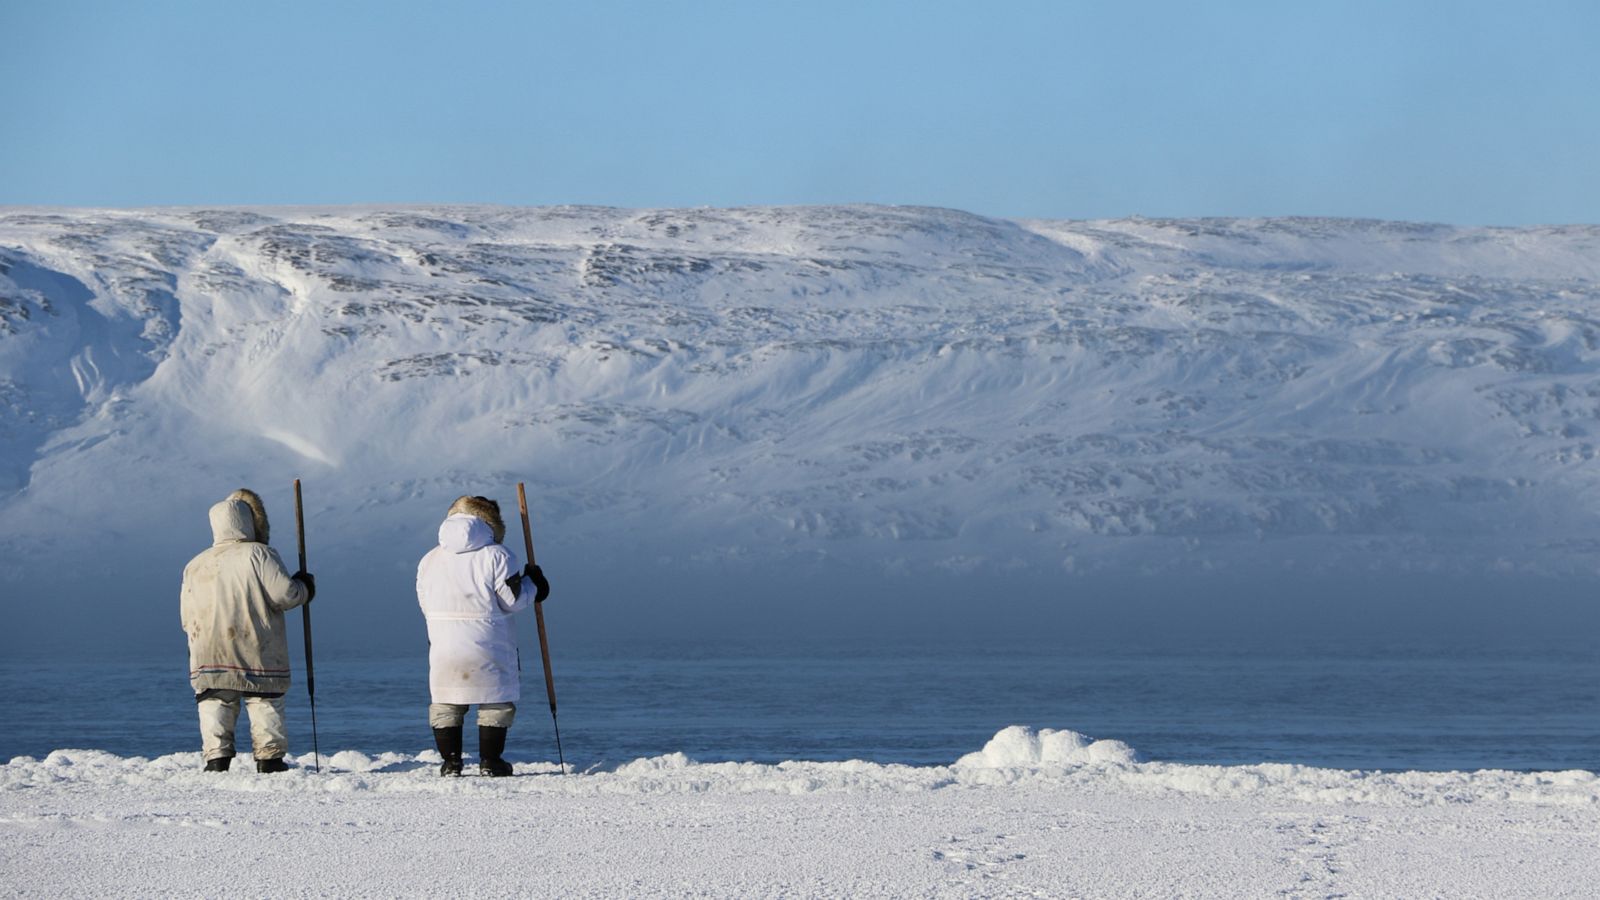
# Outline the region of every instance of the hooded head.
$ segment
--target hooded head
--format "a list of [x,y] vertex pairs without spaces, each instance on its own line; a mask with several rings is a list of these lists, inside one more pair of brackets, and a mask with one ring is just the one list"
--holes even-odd
[[270,531],[268,519],[261,498],[253,491],[247,488],[240,488],[229,495],[226,499],[245,503],[250,510],[254,531],[254,537],[249,539],[265,544],[270,543]]
[[209,511],[209,516],[214,545],[233,542],[250,542],[256,540],[252,510],[245,502],[234,499],[226,499],[212,506]]
[[471,515],[458,513],[448,516],[441,524],[438,531],[438,542],[440,547],[450,552],[459,554],[472,552],[491,545],[493,541],[490,526],[480,519]]
[[468,515],[483,521],[491,529],[494,543],[503,543],[505,527],[497,502],[481,496],[462,496],[453,502],[447,513],[447,517],[457,515]]

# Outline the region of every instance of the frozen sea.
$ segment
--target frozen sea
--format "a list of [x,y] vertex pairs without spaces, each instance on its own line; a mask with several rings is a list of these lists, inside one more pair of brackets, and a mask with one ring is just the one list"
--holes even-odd
[[[1153,761],[1224,765],[1287,763],[1329,768],[1439,771],[1600,769],[1600,651],[1391,645],[1309,650],[1059,651],[934,646],[770,648],[747,644],[675,644],[557,649],[554,658],[563,749],[568,762],[584,768],[679,752],[696,761],[860,760],[917,765],[947,765],[1010,725],[1070,729],[1093,737],[1122,740]],[[0,761],[73,747],[148,757],[198,749],[198,737],[181,644],[170,656],[132,660],[67,661],[17,655],[0,662]],[[323,752],[414,753],[429,748],[425,649],[414,654],[372,659],[321,651],[316,662],[318,737]],[[524,694],[507,756],[529,762],[557,758],[535,645],[523,648]],[[310,718],[297,646],[289,716],[293,754],[311,751]]]

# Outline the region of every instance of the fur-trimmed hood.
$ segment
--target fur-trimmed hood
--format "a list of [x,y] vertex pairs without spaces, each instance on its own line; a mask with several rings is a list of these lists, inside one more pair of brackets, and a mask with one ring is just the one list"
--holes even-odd
[[209,511],[209,516],[214,546],[228,543],[257,542],[251,509],[242,501],[230,498],[213,505]]
[[494,544],[504,543],[505,527],[497,502],[481,496],[462,496],[453,502],[447,513],[447,517],[457,515],[466,515],[479,519],[489,526],[492,532]]
[[447,517],[438,530],[438,542],[440,547],[452,553],[469,553],[494,543],[489,525],[476,517],[458,513]]
[[240,501],[244,503],[249,507],[254,528],[254,536],[246,539],[253,540],[265,544],[270,544],[270,530],[268,518],[262,501],[259,495],[247,488],[241,488],[231,493],[226,499]]

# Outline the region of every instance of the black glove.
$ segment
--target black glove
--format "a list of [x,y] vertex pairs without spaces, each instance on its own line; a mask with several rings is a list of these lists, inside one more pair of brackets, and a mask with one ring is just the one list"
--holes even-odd
[[532,580],[536,588],[535,603],[543,602],[550,595],[550,586],[541,569],[538,565],[530,563],[524,568],[524,575]]
[[293,580],[300,582],[306,588],[307,594],[306,603],[312,602],[316,593],[315,577],[308,572],[300,571],[291,576]]

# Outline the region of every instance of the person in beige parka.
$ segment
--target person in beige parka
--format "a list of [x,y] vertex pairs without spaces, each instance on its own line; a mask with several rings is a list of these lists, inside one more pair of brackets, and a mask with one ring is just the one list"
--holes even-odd
[[197,701],[206,771],[227,771],[235,753],[234,730],[242,701],[249,715],[253,752],[258,773],[286,771],[287,736],[282,712],[290,674],[284,611],[310,602],[315,593],[315,579],[305,571],[290,575],[277,553],[268,546],[269,525],[260,497],[242,488],[209,509],[214,544],[191,560],[184,570],[180,596],[181,620],[189,641],[190,681]]

